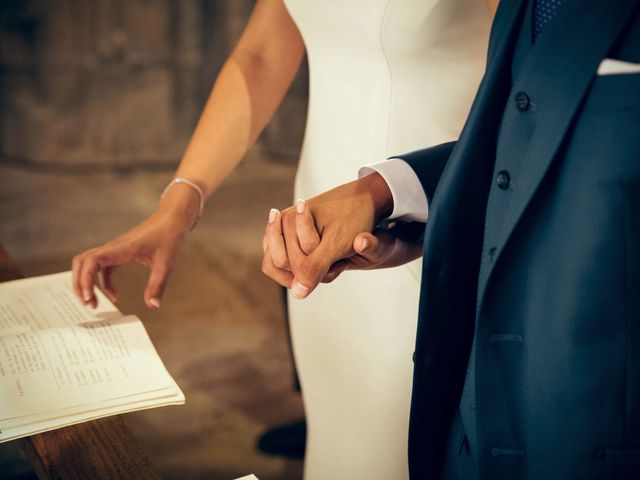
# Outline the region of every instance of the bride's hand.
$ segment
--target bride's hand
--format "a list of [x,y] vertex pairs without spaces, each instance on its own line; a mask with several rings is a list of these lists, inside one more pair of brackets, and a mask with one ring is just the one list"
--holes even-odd
[[193,194],[186,189],[174,188],[166,198],[162,200],[156,212],[144,221],[122,235],[100,246],[88,250],[74,257],[72,263],[73,289],[83,303],[94,308],[98,305],[94,290],[94,283],[97,278],[101,288],[112,301],[117,301],[117,292],[111,277],[113,270],[119,265],[136,262],[144,265],[151,269],[144,295],[145,304],[150,308],[158,308],[179,247],[197,217],[198,207],[193,198]]

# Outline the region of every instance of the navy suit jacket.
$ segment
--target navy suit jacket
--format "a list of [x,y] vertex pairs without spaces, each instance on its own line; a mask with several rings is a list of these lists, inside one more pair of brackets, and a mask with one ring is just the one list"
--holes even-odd
[[[640,74],[595,75],[599,64],[605,57],[640,63],[640,0],[587,0],[566,0],[575,13],[562,28],[542,35],[515,79],[510,79],[511,60],[526,0],[502,0],[491,32],[487,69],[459,141],[400,156],[414,168],[431,204],[425,234],[422,291],[416,345],[409,450],[411,479],[438,479],[452,418],[459,406],[475,334],[475,410],[477,425],[473,441],[480,479],[602,479],[640,478]],[[500,225],[485,224],[487,203],[491,189],[496,187],[494,167],[498,134],[506,122],[529,122],[531,136],[510,142],[508,154],[519,160],[519,175],[513,182],[509,207]],[[514,91],[526,92],[535,108],[514,116],[503,116]],[[497,239],[491,260],[482,270],[484,232],[493,231]]]

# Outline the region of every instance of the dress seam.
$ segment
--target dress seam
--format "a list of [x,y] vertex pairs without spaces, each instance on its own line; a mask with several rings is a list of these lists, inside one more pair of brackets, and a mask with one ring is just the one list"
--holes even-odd
[[389,125],[390,127],[391,106],[393,102],[393,75],[389,55],[385,45],[384,36],[385,25],[388,18],[388,14],[390,9],[390,6],[393,0],[388,0],[383,12],[382,18],[380,24],[379,39],[381,48],[385,61],[385,65],[387,68],[389,83],[388,92],[389,92],[387,105],[386,124],[387,134],[386,132],[385,147],[385,155],[389,155],[390,133]]
[[[389,148],[390,148],[391,126],[391,114],[394,97],[393,78],[393,72],[391,66],[390,56],[385,45],[384,36],[385,26],[393,0],[388,0],[384,9],[380,24],[379,36],[379,40],[385,61],[385,65],[387,69],[389,82],[386,120],[385,156],[390,155]],[[418,259],[416,259],[402,266],[408,270],[410,274],[416,281],[421,282],[420,275],[415,273],[413,268],[408,266]]]

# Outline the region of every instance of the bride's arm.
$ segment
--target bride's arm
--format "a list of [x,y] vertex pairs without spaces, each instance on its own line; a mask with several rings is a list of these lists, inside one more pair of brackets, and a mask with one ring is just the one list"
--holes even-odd
[[[177,171],[175,176],[190,179],[202,189],[205,199],[211,195],[239,162],[271,118],[292,82],[304,55],[303,41],[282,0],[258,0],[242,36],[221,70]],[[132,262],[144,263],[151,270],[144,297],[147,306],[157,308],[178,249],[184,236],[196,220],[199,209],[199,195],[187,184],[174,184],[149,218],[122,235],[96,248],[83,252],[73,259],[73,286],[76,293],[87,305],[96,306],[96,298],[93,292],[94,279],[97,274],[106,293],[115,301],[116,293],[109,274],[116,265]]]
[[304,54],[304,46],[298,30],[287,12],[282,0],[259,0],[256,5],[244,32],[220,73],[176,174],[193,180],[203,186],[208,197],[232,169],[236,166],[271,118],[292,82]]

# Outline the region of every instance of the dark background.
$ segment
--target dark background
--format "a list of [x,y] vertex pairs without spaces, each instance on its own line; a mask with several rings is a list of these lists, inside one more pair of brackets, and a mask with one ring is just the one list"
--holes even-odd
[[[0,240],[27,276],[67,270],[72,256],[119,234],[152,212],[163,187],[171,178],[219,69],[238,37],[255,2],[245,0],[1,0],[0,5]],[[146,311],[141,298],[147,272],[137,265],[120,269],[115,278],[121,292],[120,310],[142,318],[165,364],[185,393],[187,405],[125,415],[125,421],[165,478],[227,480],[254,472],[263,480],[300,478],[302,463],[264,456],[254,450],[255,439],[266,427],[301,417],[301,401],[291,388],[291,375],[280,290],[260,274],[261,237],[269,208],[290,205],[293,177],[305,120],[307,76],[304,67],[279,113],[236,172],[209,201],[202,221],[187,240],[160,311]],[[32,477],[15,444],[0,444],[0,478],[28,478]]]

